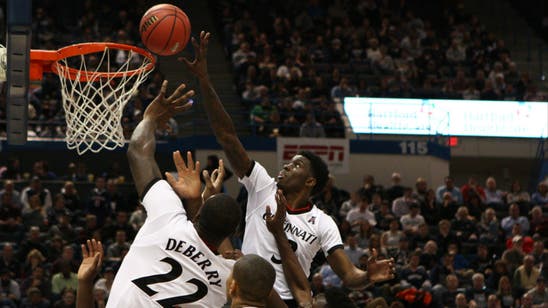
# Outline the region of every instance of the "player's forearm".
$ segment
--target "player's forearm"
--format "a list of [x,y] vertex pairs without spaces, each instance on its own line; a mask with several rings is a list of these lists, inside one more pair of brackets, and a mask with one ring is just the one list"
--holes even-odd
[[204,107],[208,116],[209,122],[216,137],[226,154],[234,170],[239,177],[243,177],[248,171],[251,165],[251,162],[238,137],[232,120],[222,104],[208,76],[204,76],[199,78],[200,87],[203,100]]
[[345,287],[352,289],[363,289],[369,286],[371,282],[369,280],[367,276],[367,272],[355,268],[355,269],[343,277],[342,278]]
[[286,235],[283,231],[273,233],[274,237],[276,241],[282,262],[282,268],[290,289],[296,301],[300,307],[309,307],[312,303],[311,288],[306,276],[297,258],[290,245]]
[[142,197],[142,194],[147,184],[155,178],[161,178],[161,173],[154,157],[156,143],[155,140],[155,133],[157,126],[156,122],[150,119],[143,119],[137,126],[132,134],[127,154],[128,159],[135,186],[140,197]]
[[93,291],[93,283],[86,281],[79,280],[78,282],[77,295],[77,303],[76,307],[79,308],[93,308],[94,306]]

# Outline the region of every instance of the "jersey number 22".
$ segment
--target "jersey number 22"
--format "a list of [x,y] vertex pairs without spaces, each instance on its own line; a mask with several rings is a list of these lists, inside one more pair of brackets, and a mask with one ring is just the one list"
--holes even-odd
[[[133,280],[132,282],[136,285],[148,295],[152,296],[158,293],[149,287],[149,285],[171,281],[177,279],[183,272],[182,266],[175,260],[169,257],[165,257],[159,261],[169,264],[171,266],[171,270],[167,273],[163,274],[158,274],[144,277]],[[186,282],[194,285],[198,288],[194,293],[187,295],[166,298],[156,301],[163,307],[171,307],[182,304],[194,302],[199,300],[206,296],[208,292],[207,286],[201,281],[195,278],[192,278]]]

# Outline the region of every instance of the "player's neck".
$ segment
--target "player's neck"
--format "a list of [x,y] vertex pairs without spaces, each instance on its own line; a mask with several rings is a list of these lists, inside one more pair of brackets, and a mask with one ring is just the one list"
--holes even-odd
[[302,192],[298,193],[289,193],[285,195],[287,201],[288,207],[291,210],[297,210],[305,208],[309,206],[311,206],[310,205],[308,201],[309,195],[305,192]]
[[264,307],[266,306],[264,302],[256,302],[243,299],[239,298],[234,298],[232,299],[231,308],[236,308],[255,307]]

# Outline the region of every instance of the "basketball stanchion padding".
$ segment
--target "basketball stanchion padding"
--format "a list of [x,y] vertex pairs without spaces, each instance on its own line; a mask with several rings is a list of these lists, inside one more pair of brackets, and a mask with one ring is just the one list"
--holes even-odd
[[88,151],[96,153],[103,149],[111,150],[124,145],[125,140],[121,121],[125,105],[132,97],[138,93],[138,88],[155,66],[155,58],[151,53],[138,47],[123,44],[102,42],[71,45],[57,50],[31,50],[30,80],[41,80],[43,72],[52,72],[58,75],[61,85],[62,103],[66,119],[66,140],[68,149],[74,149],[81,155]]

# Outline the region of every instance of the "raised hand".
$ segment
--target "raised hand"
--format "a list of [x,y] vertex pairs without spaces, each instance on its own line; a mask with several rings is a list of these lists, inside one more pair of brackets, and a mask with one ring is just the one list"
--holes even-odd
[[195,56],[195,60],[191,61],[183,57],[179,58],[193,74],[199,79],[208,77],[207,66],[207,52],[210,35],[210,32],[201,31],[200,35],[200,39],[199,43],[195,38],[190,39],[194,48]]
[[178,176],[177,180],[168,172],[164,173],[168,182],[178,195],[180,198],[189,199],[195,199],[200,198],[201,184],[199,175],[200,173],[200,162],[198,161],[194,162],[190,151],[187,152],[187,163],[185,163],[179,151],[175,151],[173,154],[173,160],[175,164]]
[[281,189],[277,189],[276,198],[277,206],[275,215],[272,215],[270,206],[267,206],[265,216],[266,224],[269,231],[274,234],[280,234],[284,232],[283,230],[286,216],[287,201]]
[[202,198],[204,202],[210,197],[221,192],[223,183],[225,176],[225,172],[224,163],[222,159],[219,162],[219,167],[212,172],[211,177],[206,169],[202,172],[205,183],[205,187],[202,193]]
[[394,278],[396,272],[393,259],[377,260],[377,253],[376,249],[372,249],[371,254],[367,262],[367,273],[369,281],[373,283],[389,280]]
[[150,105],[146,109],[143,116],[143,119],[148,119],[152,120],[156,123],[158,128],[163,129],[167,128],[167,123],[170,118],[177,113],[188,110],[192,105],[192,101],[189,101],[194,94],[194,90],[187,91],[185,94],[184,90],[186,86],[184,83],[179,86],[172,94],[172,95],[166,98],[166,94],[168,82],[164,80],[161,87],[160,92]]
[[87,240],[87,247],[83,243],[81,246],[83,259],[81,264],[79,268],[77,276],[79,281],[92,282],[98,273],[101,267],[103,258],[103,247],[100,241],[97,241],[94,239],[90,240]]

